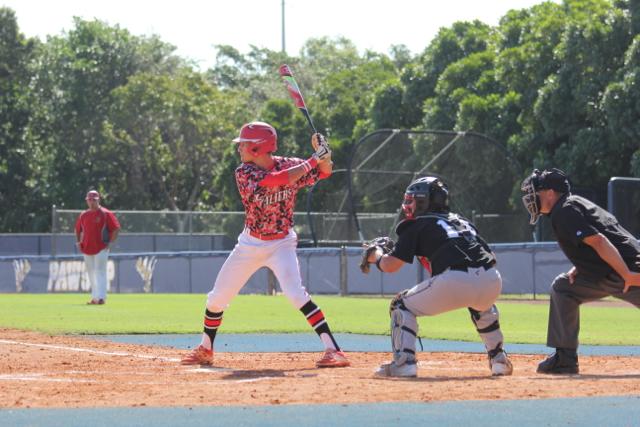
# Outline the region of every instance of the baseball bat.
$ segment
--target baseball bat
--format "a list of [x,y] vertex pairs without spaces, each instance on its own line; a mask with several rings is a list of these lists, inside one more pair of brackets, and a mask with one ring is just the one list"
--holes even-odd
[[284,64],[279,67],[279,73],[283,80],[292,99],[297,108],[302,112],[310,126],[314,134],[318,133],[307,108],[301,92],[291,70],[288,65]]

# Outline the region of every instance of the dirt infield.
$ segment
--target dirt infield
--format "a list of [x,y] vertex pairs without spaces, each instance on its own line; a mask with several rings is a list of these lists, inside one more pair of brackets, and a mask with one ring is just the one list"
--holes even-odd
[[414,401],[530,399],[564,397],[608,396],[636,395],[640,393],[638,357],[608,356],[580,357],[581,374],[572,376],[547,376],[534,373],[540,355],[512,355],[515,371],[512,377],[494,378],[490,377],[485,355],[464,353],[420,353],[418,379],[376,379],[372,374],[375,368],[389,357],[388,353],[349,353],[352,367],[337,369],[316,369],[314,363],[320,353],[216,353],[215,367],[209,368],[179,366],[178,360],[184,351],[159,347],[115,343],[74,336],[52,336],[31,332],[0,329],[0,408],[45,407],[191,406],[204,405],[262,405]]

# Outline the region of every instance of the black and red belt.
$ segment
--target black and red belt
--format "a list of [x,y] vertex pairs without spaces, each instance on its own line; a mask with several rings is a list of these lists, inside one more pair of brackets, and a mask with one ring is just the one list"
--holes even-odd
[[288,231],[279,233],[267,234],[262,234],[249,230],[249,235],[258,239],[266,241],[282,239],[286,237],[289,234]]

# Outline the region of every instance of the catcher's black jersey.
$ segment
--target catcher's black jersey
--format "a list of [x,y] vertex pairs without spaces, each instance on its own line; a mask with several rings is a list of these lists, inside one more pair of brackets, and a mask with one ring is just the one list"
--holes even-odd
[[583,242],[584,238],[599,233],[603,234],[616,248],[630,269],[637,271],[635,264],[636,258],[640,252],[640,244],[636,238],[620,225],[615,217],[603,208],[580,196],[568,194],[558,200],[549,214],[559,246],[578,271],[597,278],[602,278],[615,271],[601,258],[594,249]]
[[433,213],[417,217],[415,220],[408,220],[400,223],[396,229],[398,240],[390,255],[412,264],[414,256],[424,257],[430,262],[432,275],[436,275],[451,267],[476,267],[492,265],[495,261],[495,257],[487,244],[479,235],[474,225],[464,218],[452,213],[437,214]]

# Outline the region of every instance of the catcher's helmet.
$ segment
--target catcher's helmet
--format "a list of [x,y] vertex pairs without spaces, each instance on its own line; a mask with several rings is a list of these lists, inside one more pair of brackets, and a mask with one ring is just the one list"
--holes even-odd
[[540,216],[540,200],[537,192],[541,190],[546,190],[550,189],[562,194],[570,192],[570,183],[565,173],[559,169],[554,168],[542,171],[534,169],[531,175],[524,179],[521,185],[521,190],[524,194],[522,199],[523,204],[530,215],[530,224],[535,224]]
[[236,143],[245,142],[250,143],[250,149],[255,155],[259,155],[276,151],[277,147],[277,134],[275,129],[270,125],[263,122],[255,121],[242,126],[239,136],[232,141]]
[[402,208],[404,214],[407,219],[412,219],[425,213],[432,212],[444,213],[449,212],[449,204],[448,189],[446,185],[440,178],[429,176],[416,179],[408,186],[405,192]]

